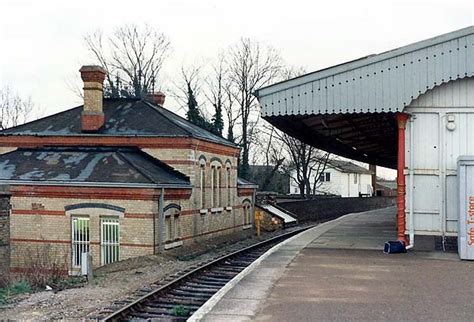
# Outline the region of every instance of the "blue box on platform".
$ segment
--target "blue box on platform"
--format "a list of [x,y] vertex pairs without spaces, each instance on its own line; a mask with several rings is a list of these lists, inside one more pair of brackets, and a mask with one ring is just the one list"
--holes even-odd
[[384,253],[388,254],[395,253],[405,253],[407,252],[406,247],[404,242],[400,241],[389,241],[385,243],[384,249]]

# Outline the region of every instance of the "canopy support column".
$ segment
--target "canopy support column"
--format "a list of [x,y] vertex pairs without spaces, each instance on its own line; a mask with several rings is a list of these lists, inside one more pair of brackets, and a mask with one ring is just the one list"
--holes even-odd
[[397,113],[396,118],[398,126],[398,144],[397,167],[397,240],[404,242],[406,246],[408,242],[405,236],[406,226],[406,215],[405,211],[406,207],[405,197],[406,193],[406,185],[404,172],[405,164],[405,137],[406,123],[410,115],[403,113]]

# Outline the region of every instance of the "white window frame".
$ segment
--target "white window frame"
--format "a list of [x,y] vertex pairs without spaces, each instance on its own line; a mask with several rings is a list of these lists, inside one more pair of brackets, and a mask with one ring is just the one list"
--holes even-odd
[[244,219],[243,226],[244,228],[248,228],[250,227],[252,223],[251,216],[251,205],[247,202],[246,201],[243,205],[243,221]]
[[165,249],[169,249],[180,246],[184,243],[181,239],[180,215],[180,211],[173,210],[175,211],[167,212],[165,215]]
[[229,164],[226,168],[227,180],[227,205],[228,207],[232,207],[232,203],[231,196],[232,198],[231,191],[231,167]]
[[205,208],[205,181],[206,183],[205,176],[205,166],[206,168],[205,161],[203,162],[205,163],[200,163],[200,208],[203,209]]
[[173,233],[172,228],[173,230],[172,216],[170,215],[166,215],[165,218],[165,242],[169,242],[173,240]]
[[218,163],[214,163],[216,164],[211,164],[211,208],[215,211],[220,211],[220,208],[222,204],[221,200],[220,185],[221,174],[220,176],[221,169],[221,165]]
[[[101,255],[101,265],[106,265],[115,262],[120,261],[120,223],[119,218],[115,217],[100,217],[100,227],[101,233],[100,237]],[[111,229],[116,226],[118,230]],[[105,238],[106,235],[109,238]],[[112,250],[112,253],[109,252]]]
[[[116,206],[112,204],[99,204],[92,205],[88,203],[75,203],[77,204],[72,204],[66,207],[65,212],[66,216],[71,220],[71,254],[70,252],[71,260],[70,274],[76,274],[79,267],[74,265],[74,255],[73,242],[74,238],[73,223],[74,218],[89,218],[89,244],[95,240],[99,240],[100,245],[100,218],[105,217],[110,217],[124,219],[125,209]],[[101,262],[100,251],[96,258],[94,254],[92,254],[93,260],[97,263]],[[93,217],[96,220],[92,221]]]
[[221,205],[220,181],[221,178],[220,177],[221,167],[216,167],[215,170],[216,175],[215,180],[216,180],[215,184],[216,194],[215,206],[213,207],[220,207]]
[[[71,217],[71,264],[72,268],[80,268],[82,264],[82,253],[86,252],[90,252],[90,218],[85,216],[74,215],[76,216]],[[80,221],[87,222],[87,231],[84,227],[84,224],[80,229],[80,234],[77,228]]]
[[319,182],[325,182],[325,173],[323,172],[319,174]]
[[181,237],[180,220],[180,216],[179,214],[175,214],[173,218],[173,223],[174,235],[174,239],[180,239]]
[[329,172],[325,172],[325,182],[330,182],[331,180],[331,173]]

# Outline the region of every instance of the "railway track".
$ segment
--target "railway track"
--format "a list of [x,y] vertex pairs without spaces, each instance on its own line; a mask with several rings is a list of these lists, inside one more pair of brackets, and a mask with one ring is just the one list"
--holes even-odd
[[308,226],[282,234],[261,242],[223,256],[185,273],[154,290],[149,292],[141,297],[105,317],[102,321],[137,320],[170,321],[184,321],[227,283],[273,246],[313,226]]

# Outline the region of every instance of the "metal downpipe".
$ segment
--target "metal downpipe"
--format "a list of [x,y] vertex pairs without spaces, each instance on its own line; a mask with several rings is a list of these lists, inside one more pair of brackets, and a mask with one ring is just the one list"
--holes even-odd
[[409,145],[410,150],[409,171],[409,188],[408,192],[409,200],[409,216],[410,216],[409,220],[410,224],[409,237],[409,244],[405,249],[410,249],[414,247],[415,243],[414,224],[414,199],[413,201],[414,195],[414,120],[416,117],[412,114],[409,120],[410,132],[410,147]]
[[159,251],[160,253],[164,252],[165,231],[165,227],[164,206],[164,188],[161,188],[160,196],[159,201],[159,221],[158,225],[159,233]]

